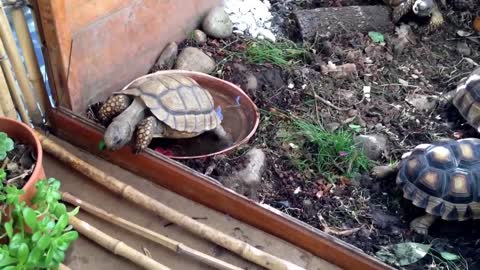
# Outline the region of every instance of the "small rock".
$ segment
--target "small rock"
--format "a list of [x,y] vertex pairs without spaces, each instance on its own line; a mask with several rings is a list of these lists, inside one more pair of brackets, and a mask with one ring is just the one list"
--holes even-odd
[[227,38],[232,35],[233,31],[233,24],[229,16],[225,11],[223,7],[219,6],[220,7],[213,8],[208,14],[203,21],[202,26],[204,31],[210,36],[217,38]]
[[373,167],[371,172],[372,176],[373,176],[378,179],[384,179],[394,175],[397,171],[397,170],[395,167],[391,166],[377,166]]
[[325,126],[325,127],[327,130],[332,132],[336,130],[341,126],[340,124],[335,122],[330,122],[332,123],[327,123]]
[[199,45],[204,45],[207,41],[207,35],[202,31],[197,29],[193,31],[192,36],[193,40]]
[[257,199],[257,195],[258,189],[260,185],[263,172],[265,169],[266,154],[260,149],[258,148],[254,148],[246,153],[247,162],[246,166],[242,170],[238,170],[227,176],[220,177],[220,182],[225,186],[234,190],[238,193],[242,194],[252,199]]
[[381,135],[359,135],[354,138],[354,140],[358,148],[363,150],[368,158],[372,160],[377,160],[381,158],[382,154],[386,151],[387,145],[387,140],[385,136]]
[[256,76],[251,73],[250,73],[246,75],[246,79],[245,89],[248,90],[253,91],[257,89],[258,87],[258,82],[256,78]]
[[175,69],[194,71],[206,73],[210,73],[214,70],[216,65],[214,60],[199,49],[192,47],[188,47],[184,49],[179,55],[175,67]]
[[399,218],[395,216],[389,215],[383,211],[378,209],[371,209],[373,210],[371,214],[373,223],[376,226],[380,228],[385,229],[391,228],[397,225],[401,224],[401,222]]
[[155,64],[154,67],[155,70],[166,70],[170,69],[174,66],[178,51],[178,46],[176,42],[170,42],[163,50]]
[[467,43],[465,42],[458,42],[456,48],[457,52],[464,56],[469,56],[471,54],[471,50]]
[[411,96],[406,98],[406,101],[420,111],[431,111],[437,104],[437,100],[435,97],[431,96],[421,95],[419,94],[415,94]]

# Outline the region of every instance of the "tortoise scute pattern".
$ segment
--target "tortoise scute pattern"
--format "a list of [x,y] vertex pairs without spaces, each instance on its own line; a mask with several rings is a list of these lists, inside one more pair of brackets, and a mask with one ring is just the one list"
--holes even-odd
[[427,147],[419,148],[413,150],[410,156],[402,161],[399,173],[396,180],[404,192],[404,197],[412,201],[414,205],[423,208],[430,214],[440,217],[445,220],[453,220],[480,219],[480,139],[470,138],[469,139],[453,140],[445,140],[436,142]]
[[457,87],[455,95],[452,101],[453,104],[468,123],[476,129],[480,128],[480,75],[473,73],[470,77],[462,79],[459,83]]
[[99,113],[99,117],[102,122],[107,122],[119,114],[129,106],[129,99],[127,96],[123,95],[116,95],[108,98],[105,103],[100,109],[98,115]]
[[141,79],[140,83],[136,81],[126,89],[122,91],[123,93],[136,96],[140,96],[152,113],[156,117],[170,127],[176,130],[190,132],[199,132],[213,129],[220,124],[214,109],[214,101],[212,97],[206,90],[202,89],[198,83],[189,77],[174,75],[164,75],[160,76],[153,76]]

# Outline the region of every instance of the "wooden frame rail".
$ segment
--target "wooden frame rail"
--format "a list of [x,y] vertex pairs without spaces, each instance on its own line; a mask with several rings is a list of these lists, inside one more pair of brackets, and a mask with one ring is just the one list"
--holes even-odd
[[327,234],[309,225],[272,208],[268,208],[222,186],[213,179],[150,149],[138,155],[134,155],[129,147],[113,152],[100,150],[98,144],[102,138],[103,128],[88,119],[77,115],[68,109],[60,108],[50,109],[48,114],[52,127],[52,133],[76,146],[162,186],[178,194],[217,211],[227,214],[243,222],[282,239],[308,251],[319,257],[347,270],[366,270],[395,269],[366,254],[361,250],[335,237]]

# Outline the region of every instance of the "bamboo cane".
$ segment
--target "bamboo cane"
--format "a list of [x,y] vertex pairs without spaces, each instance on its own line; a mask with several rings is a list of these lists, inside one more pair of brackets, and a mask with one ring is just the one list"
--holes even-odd
[[23,12],[23,6],[12,8],[11,12],[12,20],[16,31],[20,46],[24,55],[25,65],[29,75],[33,88],[36,93],[37,98],[39,98],[39,102],[38,102],[42,112],[45,112],[48,107],[48,100],[47,93],[40,70],[38,61],[34,50],[32,38],[29,31],[24,13]]
[[18,111],[20,114],[22,121],[29,125],[31,120],[27,112],[19,91],[17,89],[17,85],[11,68],[11,64],[5,50],[2,40],[0,38],[0,63],[3,73],[5,79],[12,98]]
[[179,254],[184,254],[203,263],[221,270],[241,270],[243,269],[203,253],[174,240],[153,231],[138,225],[108,212],[78,198],[67,192],[62,192],[62,200],[63,200],[73,205],[78,206],[82,209],[104,220],[114,224],[140,236],[141,236],[159,244]]
[[63,264],[60,264],[58,270],[71,270],[71,268]]
[[10,118],[15,119],[17,118],[17,114],[9,90],[4,74],[0,70],[0,102],[2,109],[3,114],[7,117]]
[[140,206],[185,229],[198,236],[208,240],[233,252],[250,261],[268,269],[279,270],[304,269],[292,263],[274,256],[209,226],[199,222],[171,208],[148,196],[131,186],[124,183],[112,176],[106,174],[102,171],[80,159],[69,152],[64,148],[35,130],[44,150],[70,166],[97,183],[105,187],[114,193]]
[[10,59],[19,85],[26,103],[31,118],[34,125],[42,125],[42,117],[41,112],[37,106],[37,103],[26,73],[25,69],[21,60],[20,54],[16,46],[12,31],[9,24],[2,2],[0,0],[0,38],[3,43],[8,56]]
[[77,218],[73,216],[69,217],[69,222],[73,227],[77,231],[106,249],[113,253],[129,260],[139,266],[143,267],[144,269],[159,270],[168,270],[171,269],[163,265],[149,257],[134,249],[123,242],[110,236],[107,234],[94,227],[88,223]]

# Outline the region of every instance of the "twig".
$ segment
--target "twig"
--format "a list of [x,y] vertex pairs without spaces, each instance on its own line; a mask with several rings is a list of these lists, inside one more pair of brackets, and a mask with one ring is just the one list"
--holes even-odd
[[7,156],[4,160],[2,165],[0,169],[4,169],[6,165],[7,165],[10,160]]
[[[67,192],[62,192],[62,200],[63,200],[73,205],[78,206],[83,210],[95,216],[118,226],[161,245],[179,254],[184,254],[217,269],[226,270],[243,270],[240,268],[200,252],[181,243],[143,227],[110,213],[102,209],[80,199]],[[150,257],[148,250],[144,252]]]
[[144,269],[161,270],[167,270],[171,269],[165,266],[145,255],[129,246],[123,242],[108,235],[84,221],[79,219],[74,216],[70,216],[69,219],[70,224],[80,233],[116,255],[118,255],[129,260],[139,266],[143,267]]
[[169,221],[174,223],[196,235],[219,245],[226,249],[239,255],[243,258],[264,267],[268,269],[282,270],[305,269],[281,258],[274,256],[251,245],[205,224],[199,222],[165,205],[135,188],[91,165],[72,154],[64,148],[42,134],[35,130],[35,134],[39,139],[45,152],[49,153],[70,166],[93,181],[105,187],[112,192],[148,210]]
[[31,173],[32,173],[34,166],[33,164],[30,169],[17,176],[7,180],[6,183],[7,185],[11,185],[13,183],[17,180],[23,178],[27,176]]
[[349,108],[341,108],[335,105],[329,101],[323,98],[316,94],[314,94],[315,99],[319,100],[320,101],[328,106],[329,106],[337,110],[342,111],[347,111],[351,109]]

